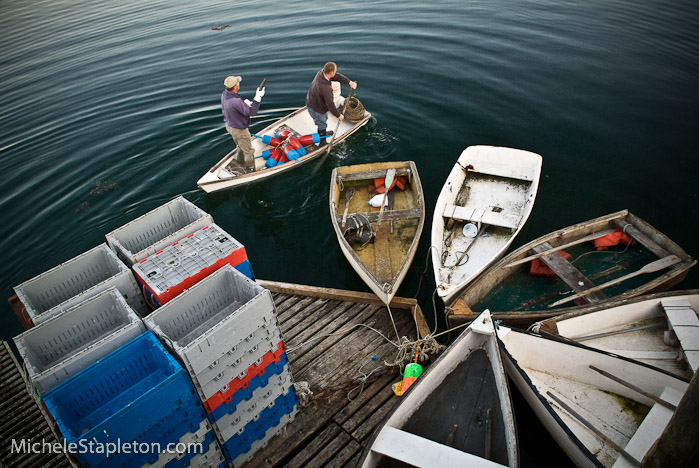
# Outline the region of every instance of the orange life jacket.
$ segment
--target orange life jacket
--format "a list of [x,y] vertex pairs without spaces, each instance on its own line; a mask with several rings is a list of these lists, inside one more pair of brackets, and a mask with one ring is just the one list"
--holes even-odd
[[599,251],[607,249],[609,247],[619,245],[634,245],[635,241],[628,235],[621,230],[622,229],[617,228],[615,232],[608,234],[593,241],[595,248]]
[[[556,273],[547,266],[539,257],[531,261],[529,274],[534,276],[538,276],[549,277],[556,276]],[[570,253],[561,250],[556,252],[561,255],[565,260],[571,257]]]

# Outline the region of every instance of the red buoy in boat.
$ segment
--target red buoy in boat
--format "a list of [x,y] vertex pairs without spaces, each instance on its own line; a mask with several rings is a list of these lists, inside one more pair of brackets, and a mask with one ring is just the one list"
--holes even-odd
[[281,141],[282,141],[286,140],[291,133],[291,131],[287,129],[286,129],[279,132],[275,133],[275,137]]
[[333,133],[325,135],[321,137],[318,133],[314,133],[312,134],[304,135],[302,136],[298,139],[301,143],[304,146],[312,144],[316,144],[320,143],[322,137],[323,138],[327,138],[333,135],[331,134]]
[[299,156],[303,156],[307,153],[300,140],[292,136],[288,138],[288,144],[297,152]]

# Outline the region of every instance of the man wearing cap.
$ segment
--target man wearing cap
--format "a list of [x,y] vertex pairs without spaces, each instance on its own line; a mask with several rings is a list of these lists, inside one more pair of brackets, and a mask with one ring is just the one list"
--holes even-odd
[[251,141],[251,135],[248,129],[250,122],[250,117],[257,114],[259,110],[261,99],[265,93],[265,89],[257,89],[253,101],[243,100],[238,93],[242,76],[228,76],[224,81],[225,90],[223,92],[221,98],[221,105],[226,129],[232,137],[238,148],[237,161],[244,166],[247,171],[255,171],[254,152]]
[[[337,72],[337,65],[333,62],[327,62],[322,69],[316,75],[307,94],[306,103],[308,111],[312,118],[318,129],[318,133],[322,136],[327,134],[327,121],[328,117],[327,113],[330,112],[340,120],[344,120],[344,117],[336,106],[333,101],[333,92],[331,82],[334,81],[347,84],[354,90],[357,86],[356,82]],[[320,140],[325,143],[325,139]]]

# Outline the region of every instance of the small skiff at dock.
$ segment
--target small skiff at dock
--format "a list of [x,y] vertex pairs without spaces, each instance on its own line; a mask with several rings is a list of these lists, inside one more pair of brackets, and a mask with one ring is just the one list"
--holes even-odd
[[438,294],[447,306],[455,299],[458,293],[494,262],[502,256],[518,234],[530,215],[537,192],[542,164],[542,156],[531,152],[509,148],[489,146],[471,146],[464,150],[453,167],[438,197],[434,211],[431,236],[432,262]]
[[437,467],[517,467],[519,462],[515,424],[509,390],[495,330],[489,313],[485,310],[426,370],[408,390],[382,423],[377,428],[373,437],[369,441],[357,466],[363,468],[398,466]]
[[[312,144],[304,146],[305,154],[293,160],[270,167],[266,167],[266,161],[263,156],[263,151],[274,149],[259,138],[253,138],[252,142],[255,158],[255,171],[251,172],[246,170],[237,160],[238,149],[236,147],[212,167],[198,180],[197,185],[206,192],[213,192],[266,179],[286,172],[310,161],[322,155],[328,148],[324,145],[318,145]],[[297,138],[317,132],[317,128],[309,114],[306,107],[302,107],[254,134],[271,137],[284,130],[289,130],[293,136]],[[334,135],[326,139],[328,144],[340,142],[355,132],[369,121],[371,114],[365,110],[362,118],[351,123],[347,118],[339,122],[335,115],[329,114],[328,121],[328,129],[338,129]]]
[[538,333],[563,337],[588,346],[640,361],[690,379],[699,367],[699,319],[696,314],[699,310],[699,290],[693,290],[665,292],[614,301],[605,305],[588,305],[580,310],[547,319],[534,324],[532,330]]
[[665,291],[682,281],[696,261],[678,245],[651,225],[626,210],[614,213],[560,229],[530,242],[508,254],[465,288],[453,304],[446,317],[452,326],[473,320],[481,310],[489,309],[494,318],[512,326],[527,328],[534,322],[577,310],[589,304],[601,305],[615,299],[626,299],[644,294]]
[[507,373],[543,425],[575,465],[581,468],[615,468],[640,467],[644,457],[663,433],[689,386],[687,380],[645,364],[578,344],[532,333],[523,332],[501,326],[496,332],[503,345],[503,359]]
[[[331,219],[341,250],[353,268],[362,279],[383,302],[388,304],[396,293],[414,258],[425,221],[424,195],[416,166],[412,161],[402,162],[382,162],[339,167],[333,170],[329,193],[329,206]],[[368,203],[373,199],[379,200],[380,206],[374,207]],[[388,192],[383,184],[389,184]],[[393,185],[387,182],[393,178]]]

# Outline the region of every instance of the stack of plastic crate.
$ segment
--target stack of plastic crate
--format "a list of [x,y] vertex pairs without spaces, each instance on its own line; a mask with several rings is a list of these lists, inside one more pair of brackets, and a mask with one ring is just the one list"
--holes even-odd
[[225,266],[151,314],[144,322],[181,361],[188,370],[228,461],[237,467],[249,459],[287,424],[296,414],[297,402],[283,340],[277,323],[275,306],[270,293],[230,266]]
[[23,360],[30,380],[38,392],[42,394],[63,382],[145,331],[143,323],[115,288],[110,289],[92,297],[15,337],[14,341]]
[[106,235],[108,245],[112,248],[128,267],[151,255],[178,240],[212,223],[214,218],[181,196],[137,218]]
[[44,321],[112,287],[116,288],[124,297],[129,306],[142,316],[149,312],[133,274],[125,264],[104,243],[35,277],[13,288],[23,306],[24,324],[27,328]]
[[250,278],[254,277],[244,246],[215,224],[211,223],[147,257],[132,267],[135,275],[142,286],[145,296],[153,308],[159,307],[175,297],[224,265],[231,265]]
[[66,441],[66,446],[84,468],[169,467],[225,467],[225,461],[195,390],[186,372],[150,332],[146,332],[82,371],[45,394],[44,401]]

